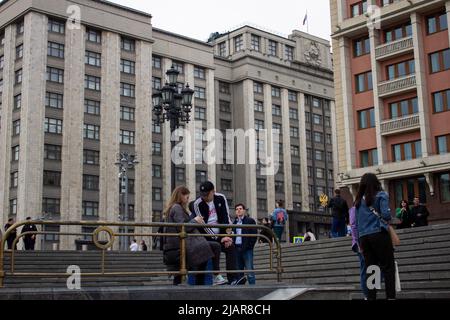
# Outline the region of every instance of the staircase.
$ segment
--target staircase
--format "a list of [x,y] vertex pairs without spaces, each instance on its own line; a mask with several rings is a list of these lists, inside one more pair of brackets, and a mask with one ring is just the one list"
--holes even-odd
[[[341,238],[309,242],[299,245],[283,245],[282,254],[282,264],[283,268],[282,283],[278,283],[276,273],[256,274],[258,290],[253,290],[248,286],[233,289],[229,286],[209,288],[187,287],[172,288],[168,275],[152,276],[140,276],[136,275],[81,277],[83,291],[98,292],[100,287],[109,292],[121,292],[123,297],[124,290],[136,292],[138,296],[157,299],[166,296],[169,291],[183,299],[185,290],[201,290],[207,298],[220,298],[212,293],[227,290],[227,298],[238,297],[244,294],[255,299],[262,298],[277,289],[284,291],[294,290],[288,298],[297,300],[308,299],[362,299],[359,287],[359,262],[357,257],[351,250],[351,238]],[[450,224],[398,231],[402,242],[394,254],[399,266],[402,291],[397,298],[412,299],[450,299]],[[16,254],[15,272],[54,272],[65,273],[69,265],[78,265],[82,273],[101,272],[101,251],[92,251],[26,252],[22,251]],[[133,272],[164,271],[161,251],[152,252],[107,252],[105,256],[105,272]],[[4,288],[0,290],[0,300],[10,296],[15,292],[41,292],[39,297],[45,297],[44,291],[67,293],[66,284],[67,277],[19,277],[6,275],[4,282]],[[268,244],[255,246],[254,264],[257,269],[269,268]],[[5,263],[5,273],[10,272],[10,254],[6,252]],[[222,254],[222,270],[225,270],[225,258]],[[383,289],[378,296],[383,297]],[[274,255],[274,265],[276,268],[276,260]],[[103,295],[93,295],[98,298]]]

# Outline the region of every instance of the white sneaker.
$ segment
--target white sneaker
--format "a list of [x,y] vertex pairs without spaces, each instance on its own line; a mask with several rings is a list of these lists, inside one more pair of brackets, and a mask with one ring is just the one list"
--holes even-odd
[[213,282],[213,286],[219,285],[223,285],[223,284],[227,283],[227,279],[226,281],[223,276],[219,274],[215,277]]

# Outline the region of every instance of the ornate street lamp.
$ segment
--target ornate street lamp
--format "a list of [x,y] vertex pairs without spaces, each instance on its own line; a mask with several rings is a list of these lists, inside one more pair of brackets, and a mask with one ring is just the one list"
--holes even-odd
[[[169,121],[171,134],[177,129],[179,128],[182,122],[189,123],[190,119],[190,114],[192,110],[192,99],[195,91],[190,88],[188,84],[179,92],[177,83],[179,72],[173,66],[166,73],[169,82],[159,91],[154,92],[152,96],[154,120],[156,125],[160,125],[166,121]],[[175,165],[172,161],[171,168],[171,189],[174,190],[176,184],[175,175]],[[175,146],[175,141],[171,141],[171,149],[173,150]]]

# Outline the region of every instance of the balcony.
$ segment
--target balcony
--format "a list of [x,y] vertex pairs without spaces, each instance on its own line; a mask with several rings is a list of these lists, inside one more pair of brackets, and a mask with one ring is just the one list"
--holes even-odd
[[382,61],[414,50],[414,45],[412,37],[408,37],[399,40],[378,46],[375,50],[375,55],[377,60]]
[[405,77],[387,81],[383,82],[378,85],[378,94],[380,98],[383,98],[391,96],[416,89],[416,75],[414,74]]
[[413,130],[420,129],[420,120],[418,114],[412,114],[414,115],[409,115],[405,117],[389,120],[381,122],[381,135],[386,136],[396,134],[401,132],[405,132]]

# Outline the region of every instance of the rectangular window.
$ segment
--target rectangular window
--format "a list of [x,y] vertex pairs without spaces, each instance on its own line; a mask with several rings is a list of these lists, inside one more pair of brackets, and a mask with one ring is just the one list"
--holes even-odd
[[12,161],[19,161],[20,150],[20,146],[18,145],[13,147],[12,148]]
[[324,179],[325,174],[325,170],[322,168],[316,168],[316,178],[319,179]]
[[264,121],[262,120],[255,120],[255,130],[263,130],[264,128]]
[[157,77],[152,77],[152,88],[156,90],[160,90],[162,86],[161,78]]
[[328,144],[332,144],[332,135],[330,134],[326,134],[326,143]]
[[271,56],[278,56],[278,43],[275,41],[269,40],[268,53]]
[[367,0],[364,0],[351,5],[351,17],[356,17],[361,15],[367,12]]
[[0,69],[1,71],[4,67],[4,55],[0,56]]
[[162,176],[162,167],[159,165],[152,165],[152,177],[155,178],[161,178]]
[[263,84],[258,82],[254,82],[254,93],[261,94],[263,94]]
[[317,114],[313,114],[313,123],[316,125],[322,125],[322,116]]
[[450,202],[450,173],[440,174],[439,185],[439,186],[441,193],[441,202],[445,203]]
[[156,156],[160,156],[161,154],[161,143],[155,142],[153,142],[152,145],[152,154]]
[[134,52],[135,50],[135,40],[129,38],[123,37],[121,39],[121,48],[122,50],[130,52]]
[[319,143],[323,143],[323,133],[319,132],[314,132],[314,142]]
[[276,87],[272,87],[271,91],[272,95],[272,97],[275,97],[280,98],[281,96],[281,92],[280,88]]
[[23,44],[22,44],[16,47],[16,59],[22,59],[23,57]]
[[219,92],[222,93],[226,94],[230,94],[230,84],[228,83],[223,82],[219,81]]
[[161,124],[157,124],[155,120],[152,120],[152,133],[162,134],[161,133]]
[[243,37],[241,34],[240,36],[236,36],[234,39],[234,46],[235,52],[238,52],[244,49],[244,46]]
[[364,73],[355,76],[356,86],[356,93],[359,93],[369,91],[373,89],[372,78],[372,71]]
[[120,111],[120,115],[121,115],[120,119],[122,120],[129,121],[135,121],[135,108],[129,107],[121,106]]
[[252,34],[251,37],[251,49],[259,52],[260,50],[260,42],[261,38],[258,36]]
[[448,111],[450,110],[450,89],[447,89],[447,90],[439,92],[433,93],[433,108],[435,113],[443,112]]
[[301,175],[300,166],[301,165],[296,164],[292,164],[292,176],[299,176]]
[[47,67],[47,81],[59,83],[63,83],[64,81],[64,70],[56,68],[51,67]]
[[177,70],[180,74],[184,74],[184,63],[180,62],[173,61],[172,64],[172,65],[176,71]]
[[85,75],[85,89],[93,90],[96,91],[100,91],[101,89],[101,78],[99,77],[89,75]]
[[85,190],[98,191],[99,189],[99,176],[89,175],[83,175],[83,189]]
[[264,112],[264,106],[262,101],[255,100],[254,103],[254,110],[257,112]]
[[291,145],[291,156],[294,157],[299,157],[300,155],[300,150],[298,146]]
[[266,179],[257,179],[257,191],[266,191],[267,188],[266,183]]
[[121,82],[120,85],[120,92],[121,96],[134,98],[135,96],[135,85]]
[[194,77],[200,79],[205,79],[205,70],[204,68],[195,66],[194,69]]
[[101,44],[102,38],[101,36],[103,32],[92,29],[91,30],[90,28],[86,30],[86,35],[87,41],[99,44]]
[[221,112],[227,113],[231,113],[231,107],[230,102],[221,100],[219,102],[219,108]]
[[393,28],[384,31],[384,33],[385,43],[389,43],[398,40],[408,37],[412,37],[412,27],[411,23],[406,23],[408,24],[403,24]]
[[365,55],[370,54],[370,39],[367,35],[366,37],[355,40],[354,40],[353,44],[354,50],[354,57],[359,57]]
[[46,107],[48,107],[58,109],[62,109],[63,107],[63,95],[61,94],[49,92],[46,92]]
[[219,56],[224,57],[226,57],[226,43],[224,42],[218,44],[218,50]]
[[206,182],[208,178],[207,173],[206,171],[196,170],[196,179],[197,183],[201,183]]
[[375,126],[375,112],[374,114],[375,109],[374,108],[370,108],[362,111],[358,111],[358,123],[360,131],[361,129],[374,128]]
[[185,174],[185,169],[183,168],[175,168],[175,172],[176,180],[179,181],[183,181],[183,183],[186,179]]
[[53,42],[48,42],[48,56],[50,56],[58,58],[64,58],[64,53],[65,49],[64,48],[64,44],[61,44]]
[[85,99],[85,113],[95,115],[100,115],[100,101],[96,101],[87,99]]
[[441,51],[430,54],[430,65],[431,73],[435,73],[448,70],[450,69],[450,49],[446,49],[446,50]]
[[43,198],[42,207],[42,209],[43,213],[60,215],[60,199],[48,198]]
[[281,135],[282,129],[282,125],[278,123],[273,123],[272,125],[272,129],[275,130],[277,130]]
[[284,193],[284,182],[282,181],[275,181],[275,192],[278,193]]
[[298,120],[298,110],[296,109],[290,108],[289,111],[289,118],[292,120]]
[[83,149],[83,163],[87,165],[94,165],[98,166],[100,163],[100,151],[90,150],[85,149],[84,151]]
[[195,95],[194,93],[195,98],[200,99],[206,99],[206,89],[202,87],[196,86],[195,87]]
[[135,74],[135,62],[133,61],[122,59],[121,60],[121,72],[128,74]]
[[232,180],[226,179],[221,179],[221,184],[223,192],[224,191],[232,192],[233,191],[233,187]]
[[52,160],[59,161],[61,160],[62,147],[58,145],[53,145],[45,144],[44,147],[44,159],[48,160]]
[[21,108],[22,101],[22,97],[21,94],[19,94],[14,97],[14,109],[16,110]]
[[445,154],[450,152],[450,135],[443,135],[445,136],[440,136],[436,137],[436,141],[438,154]]
[[311,113],[309,112],[305,112],[305,121],[306,123],[310,123],[311,121]]
[[288,100],[292,102],[297,102],[298,100],[297,96],[297,92],[291,91],[289,89],[288,94]]
[[410,160],[422,157],[421,142],[419,139],[418,141],[410,142],[401,144],[393,145],[394,162],[397,162],[406,160]]
[[22,69],[20,69],[15,72],[15,84],[17,85],[22,83],[23,78],[23,74]]
[[153,68],[157,69],[161,69],[161,63],[162,59],[161,58],[157,56],[153,56],[152,59],[152,64]]
[[198,120],[206,120],[206,108],[200,107],[195,107],[195,119]]
[[286,60],[291,61],[295,60],[294,59],[294,47],[293,47],[286,45],[285,48],[285,56]]
[[17,23],[16,28],[17,35],[22,35],[24,32],[24,20],[22,20]]
[[121,144],[130,145],[134,145],[135,141],[135,132],[133,131],[124,130],[120,130],[120,142]]
[[414,98],[400,101],[389,104],[390,118],[390,119],[394,119],[399,118],[418,113],[418,101],[417,97]]
[[415,73],[415,61],[413,60],[410,60],[406,61],[391,65],[387,66],[387,79],[390,80],[401,78]]
[[364,168],[378,165],[378,150],[376,149],[372,149],[370,150],[361,151],[360,154],[360,164],[361,168]]
[[61,172],[51,171],[44,171],[43,182],[43,184],[47,186],[60,187],[61,185]]
[[13,171],[10,175],[10,188],[17,188],[18,186],[18,171],[14,172]]
[[62,134],[63,121],[59,119],[45,118],[45,132],[48,133],[58,134]]
[[64,34],[65,32],[65,24],[64,22],[51,19],[49,19],[48,24],[48,31],[50,32]]
[[322,161],[324,160],[324,156],[323,154],[324,152],[320,150],[315,150],[315,160]]
[[432,34],[443,31],[448,29],[448,25],[447,16],[445,12],[445,11],[427,17],[427,32],[429,35]]
[[307,141],[311,141],[312,137],[311,130],[306,129],[306,139]]
[[83,216],[94,217],[98,217],[99,215],[99,204],[98,202],[84,201],[83,200],[82,208],[83,212]]
[[10,215],[15,215],[13,216],[17,215],[17,199],[13,199],[9,201],[10,206],[9,207],[10,210],[9,211]]
[[15,136],[20,135],[20,118],[19,120],[13,121],[12,130],[12,135]]
[[299,138],[299,129],[296,127],[290,127],[290,137],[293,138]]
[[85,139],[98,140],[100,139],[100,126],[88,124],[84,124],[84,137]]
[[281,117],[282,113],[281,115],[281,107],[282,106],[278,105],[273,104],[272,107],[272,114],[273,116],[277,116]]
[[86,51],[85,56],[85,64],[97,67],[101,67],[101,54],[96,52],[88,51]]

